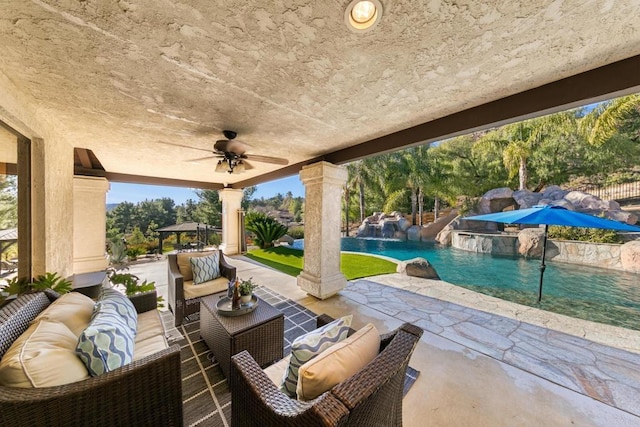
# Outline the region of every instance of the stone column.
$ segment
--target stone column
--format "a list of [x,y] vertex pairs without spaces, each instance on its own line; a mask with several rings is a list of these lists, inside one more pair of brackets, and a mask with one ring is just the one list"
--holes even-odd
[[[45,142],[42,138],[33,138],[31,146],[31,178],[32,272],[32,278],[48,272],[56,273],[62,277],[73,275],[74,214],[73,179],[73,147],[58,139],[49,139]],[[105,230],[103,225],[102,234]]]
[[108,265],[108,261],[105,255],[106,245],[105,231],[106,227],[106,193],[110,187],[108,181],[104,178],[79,176],[75,176],[73,182],[73,270],[75,274],[104,270]]
[[219,248],[227,255],[239,254],[239,233],[238,212],[241,208],[241,202],[244,192],[240,189],[224,189],[219,191],[219,194],[222,205],[222,242]]
[[298,286],[311,295],[321,299],[325,299],[335,294],[346,286],[346,279],[340,270],[340,213],[341,193],[348,176],[346,169],[327,162],[320,162],[302,168],[300,178],[305,186],[305,230],[304,269],[297,279]]

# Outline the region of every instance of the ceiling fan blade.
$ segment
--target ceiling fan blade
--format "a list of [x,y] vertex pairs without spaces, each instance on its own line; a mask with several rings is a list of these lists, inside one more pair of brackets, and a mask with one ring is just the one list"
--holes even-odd
[[182,144],[169,142],[158,140],[157,142],[162,144],[169,145],[175,147],[180,147],[190,149],[198,150],[207,152],[211,152],[211,150],[202,148],[185,145]]
[[250,154],[246,154],[246,158],[250,160],[257,161],[265,163],[268,163],[282,165],[286,165],[289,163],[287,159],[273,157],[257,155]]
[[187,162],[196,162],[204,160],[213,159],[219,157],[219,156],[214,155],[210,155],[204,157],[192,159],[187,160]]

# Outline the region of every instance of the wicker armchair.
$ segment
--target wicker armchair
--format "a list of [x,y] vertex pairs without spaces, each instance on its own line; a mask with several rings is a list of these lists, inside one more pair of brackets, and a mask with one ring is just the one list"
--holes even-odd
[[[305,402],[290,398],[279,390],[265,374],[248,352],[244,351],[232,357],[232,367],[230,379],[230,386],[232,397],[232,426],[396,426],[402,426],[402,402],[404,381],[409,360],[417,343],[422,335],[423,330],[413,325],[406,323],[391,333],[382,335],[379,355],[356,374],[315,399]],[[319,316],[318,327],[332,320],[328,316]]]
[[[169,308],[174,315],[176,328],[182,324],[184,317],[195,313],[199,313],[200,309],[200,298],[185,298],[184,287],[184,278],[178,266],[178,254],[168,254],[168,302]],[[220,257],[220,274],[230,281],[236,279],[236,268],[227,263],[221,250],[219,251]],[[187,256],[191,253],[187,252],[180,254]]]
[[[99,376],[62,386],[38,388],[20,388],[0,386],[0,426],[123,426],[146,425],[181,426],[183,422],[181,369],[179,344],[161,351]],[[21,296],[0,310],[0,353],[4,354],[14,340],[27,329],[30,323],[57,295],[40,292]],[[138,312],[156,309],[156,291],[131,297]]]

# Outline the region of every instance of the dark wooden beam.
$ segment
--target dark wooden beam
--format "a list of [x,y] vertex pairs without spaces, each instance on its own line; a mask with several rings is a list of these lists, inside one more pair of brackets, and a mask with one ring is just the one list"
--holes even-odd
[[111,182],[116,182],[165,186],[185,187],[192,188],[214,190],[218,190],[224,188],[223,184],[207,182],[182,180],[178,179],[164,178],[125,174],[109,172],[105,172],[105,178]]
[[104,177],[106,176],[106,172],[104,170],[91,168],[87,168],[80,166],[74,166],[74,175],[88,176],[97,177]]
[[94,168],[92,163],[88,152],[87,149],[75,147],[74,149],[76,152],[80,161],[82,167],[88,169]]
[[286,167],[270,173],[233,184],[233,188],[239,188],[289,176],[297,173],[305,165],[322,159],[338,165],[375,155],[411,147],[527,119],[593,103],[640,91],[640,55],[638,55],[522,92],[446,116],[347,148],[328,153],[320,157]]

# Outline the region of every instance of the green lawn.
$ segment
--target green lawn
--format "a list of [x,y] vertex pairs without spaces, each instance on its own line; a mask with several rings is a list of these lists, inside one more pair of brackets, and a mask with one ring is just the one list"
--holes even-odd
[[[283,272],[292,276],[297,276],[302,271],[303,265],[303,251],[287,248],[282,246],[266,249],[257,249],[249,251],[246,255],[249,258]],[[348,280],[382,274],[395,273],[396,269],[396,264],[392,262],[376,257],[363,254],[347,254],[341,253],[341,268],[342,272]]]

